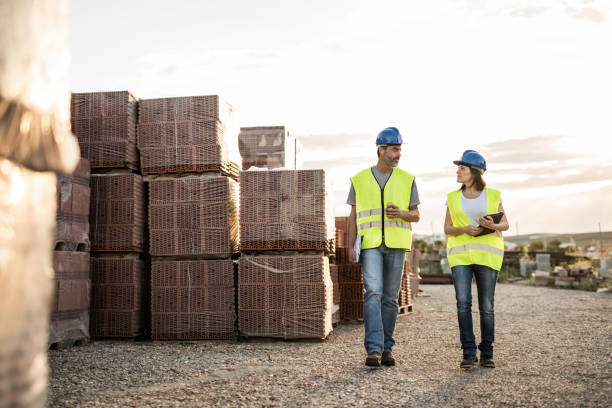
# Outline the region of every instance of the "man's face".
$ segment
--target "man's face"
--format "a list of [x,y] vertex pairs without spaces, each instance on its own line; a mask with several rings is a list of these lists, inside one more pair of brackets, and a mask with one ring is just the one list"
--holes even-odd
[[382,150],[380,157],[388,167],[397,167],[401,156],[401,145],[390,145],[381,148]]

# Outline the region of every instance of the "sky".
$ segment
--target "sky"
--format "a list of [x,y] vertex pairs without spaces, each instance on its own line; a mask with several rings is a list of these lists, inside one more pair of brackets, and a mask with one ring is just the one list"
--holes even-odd
[[398,127],[404,139],[400,167],[414,175],[419,191],[421,220],[412,227],[415,234],[443,233],[446,193],[458,188],[453,162],[467,149],[476,149],[487,159],[487,185],[500,190],[510,226],[507,235],[534,233],[573,233],[612,230],[612,149],[609,142],[612,132],[612,0],[454,0],[400,1],[325,0],[193,1],[116,1],[70,0],[70,87],[74,92],[128,90],[140,98],[217,94],[232,104],[239,126],[283,125],[302,142],[305,168],[323,168],[333,183],[336,215],[348,215],[349,207],[345,203],[352,175],[376,163],[375,135],[385,127]]

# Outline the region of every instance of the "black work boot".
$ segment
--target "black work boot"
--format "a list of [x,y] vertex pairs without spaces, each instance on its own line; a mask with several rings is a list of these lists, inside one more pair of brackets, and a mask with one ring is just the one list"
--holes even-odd
[[396,361],[393,356],[391,352],[383,352],[382,355],[381,364],[384,366],[394,366],[396,365]]
[[481,355],[480,366],[488,368],[495,368],[495,364],[492,355]]
[[366,366],[375,367],[379,367],[381,362],[381,353],[377,352],[368,353],[365,363]]
[[478,358],[474,355],[464,355],[462,360],[460,364],[460,368],[463,370],[468,371],[472,369],[476,364],[478,362]]

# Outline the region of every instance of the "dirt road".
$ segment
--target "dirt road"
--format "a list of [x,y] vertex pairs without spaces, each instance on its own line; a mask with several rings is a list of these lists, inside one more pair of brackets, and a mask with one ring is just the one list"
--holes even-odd
[[[458,369],[461,356],[453,288],[449,285],[423,285],[422,296],[416,299],[414,314],[398,318],[394,353],[400,364],[393,368],[370,369],[364,366],[363,327],[355,324],[340,325],[325,342],[138,342],[100,341],[84,346],[62,351],[49,351],[51,370],[49,407],[195,406],[260,406],[281,407],[326,406],[499,407],[603,407],[612,405],[612,294],[499,284],[496,293],[496,316],[495,369],[476,368],[471,372],[462,372]],[[476,327],[478,320],[477,305],[473,306]]]

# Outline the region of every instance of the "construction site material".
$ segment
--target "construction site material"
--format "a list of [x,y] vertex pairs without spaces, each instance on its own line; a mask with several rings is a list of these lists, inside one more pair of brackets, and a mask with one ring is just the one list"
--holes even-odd
[[537,286],[545,286],[548,284],[549,274],[547,271],[543,271],[535,270],[534,273],[534,284]]
[[285,339],[298,338],[325,338],[332,331],[333,291],[328,258],[324,256],[310,255],[280,256],[254,256],[244,255],[239,259],[238,278],[238,317],[240,333],[246,337],[276,337]]
[[152,261],[151,282],[151,293],[152,338],[156,340],[200,339],[232,339],[235,335],[235,304],[234,265],[231,259],[221,260],[156,260]]
[[142,176],[128,173],[124,174],[92,174],[91,179],[90,234],[90,238],[92,246],[92,251],[101,251],[122,252],[127,251],[142,252],[146,249],[144,232],[145,222],[145,195]]
[[115,337],[132,338],[145,334],[145,329],[148,325],[148,301],[149,285],[146,273],[144,260],[140,259],[137,254],[118,256],[97,256],[91,258],[91,277],[92,287],[91,320],[90,328],[92,337]]
[[550,272],[551,270],[551,255],[549,254],[536,254],[536,264],[537,270]]
[[90,337],[89,329],[90,321],[89,315],[90,299],[90,256],[89,252],[54,251],[53,258],[55,295],[52,302],[49,335],[49,346],[57,345],[59,347],[69,346],[68,342],[73,343],[87,341]]
[[338,265],[330,265],[330,276],[332,283],[333,302],[332,317],[332,324],[338,323],[341,319],[340,307],[341,303],[341,295],[339,285]]
[[242,166],[243,170],[247,170],[252,167],[273,169],[275,168],[298,169],[302,167],[296,167],[296,139],[290,136],[284,126],[266,126],[262,127],[244,127],[240,128],[239,141],[239,150],[242,157]]
[[217,172],[237,178],[239,170],[238,129],[233,118],[233,107],[216,95],[210,95],[140,100],[139,104],[138,145],[140,152],[142,174],[163,174],[193,172]]
[[150,250],[151,256],[183,256],[205,258],[227,258],[238,252],[240,239],[238,183],[230,178],[213,175],[194,175],[177,178],[163,177],[149,181],[149,218]]
[[54,241],[54,246],[55,250],[79,251],[88,251],[91,246],[89,235],[90,187],[90,167],[87,159],[81,158],[74,172],[69,175],[60,175],[57,179],[57,206],[56,223]]
[[90,161],[91,167],[95,169],[112,168],[121,168],[138,169],[138,153],[136,147],[136,129],[137,99],[127,91],[109,92],[73,93],[71,100],[71,120],[72,132],[77,136],[82,156]]
[[240,194],[240,218],[241,246],[243,251],[288,250],[319,250],[333,253],[335,248],[335,238],[333,208],[330,188],[324,170],[270,170],[268,171],[249,171],[241,172]]

